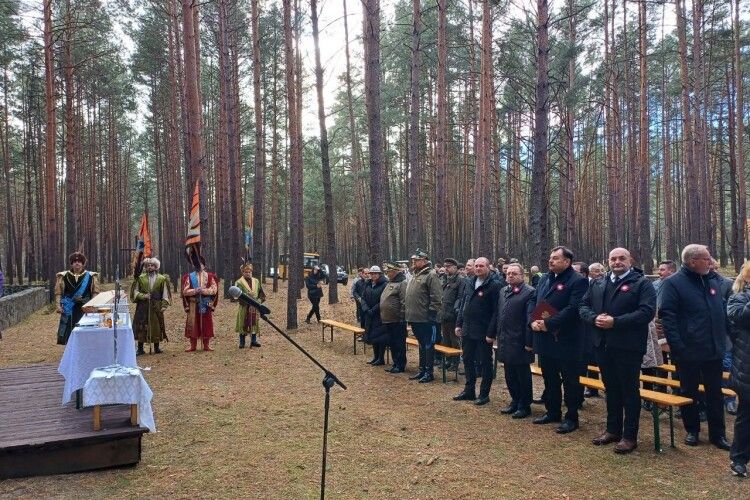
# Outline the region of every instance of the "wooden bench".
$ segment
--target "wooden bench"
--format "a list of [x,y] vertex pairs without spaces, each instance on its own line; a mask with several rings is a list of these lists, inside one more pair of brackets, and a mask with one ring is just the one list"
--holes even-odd
[[333,343],[333,330],[336,328],[351,332],[353,335],[353,344],[354,354],[357,355],[357,341],[365,332],[364,328],[333,320],[325,319],[320,322],[322,326],[322,341],[325,342],[325,332],[326,328],[330,328],[330,339]]
[[[446,358],[460,357],[462,353],[462,350],[445,346],[438,344],[434,344],[435,351],[441,353]],[[414,337],[407,337],[406,342],[407,346],[419,347],[418,340]],[[447,382],[446,364],[444,358],[442,365],[442,376],[443,384]],[[458,362],[455,365],[455,376],[454,380],[458,382]]]
[[[678,380],[641,374],[639,378],[641,382],[650,383],[665,386],[674,389],[680,389],[680,381]],[[722,395],[730,397],[736,397],[736,392],[728,388],[722,388]],[[588,370],[596,373],[600,373],[600,368],[597,366],[589,365],[587,368]],[[698,388],[698,392],[705,393],[705,387],[701,383]],[[659,367],[661,370],[661,366],[670,366],[675,367],[672,365],[662,365]]]
[[[676,373],[677,369],[675,365],[671,364],[663,364],[656,367],[659,369],[663,371],[665,371],[669,373]],[[722,375],[723,380],[729,380],[730,376],[730,372],[724,371]]]
[[[662,412],[666,411],[669,417],[670,437],[671,447],[675,449],[673,407],[680,407],[692,404],[692,400],[686,397],[658,392],[645,389],[640,389],[640,398],[647,401],[654,403],[651,410],[654,427],[654,441],[655,451],[662,452],[660,434],[660,425],[659,418]],[[582,376],[578,379],[583,387],[604,391],[605,387],[601,380]],[[542,369],[536,365],[531,365],[531,370],[532,374],[542,376]]]

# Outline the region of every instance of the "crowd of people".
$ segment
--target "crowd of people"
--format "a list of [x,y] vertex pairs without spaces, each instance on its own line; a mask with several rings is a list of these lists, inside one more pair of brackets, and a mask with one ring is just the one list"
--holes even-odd
[[[612,444],[615,454],[628,454],[637,448],[641,408],[651,409],[650,403],[640,401],[641,375],[658,375],[660,364],[674,363],[681,394],[694,402],[680,409],[685,432],[685,445],[698,446],[702,421],[707,421],[709,443],[730,453],[731,473],[746,477],[750,451],[750,347],[750,262],[745,264],[734,282],[717,273],[718,265],[705,245],[689,244],[682,250],[680,267],[674,261],[660,261],[655,282],[643,274],[626,248],[611,249],[606,264],[576,262],[572,250],[560,245],[551,250],[546,274],[533,265],[528,271],[515,259],[493,265],[485,256],[468,260],[464,265],[449,257],[440,265],[432,265],[426,252],[418,250],[411,257],[411,269],[392,261],[359,270],[351,289],[358,321],[365,330],[363,340],[373,346],[372,366],[384,365],[386,346],[392,351],[393,365],[385,370],[394,374],[405,372],[407,325],[419,343],[419,370],[410,378],[426,384],[434,380],[433,365],[451,360],[435,360],[435,344],[461,348],[465,383],[462,391],[452,398],[480,406],[489,403],[493,376],[493,354],[502,365],[510,404],[500,412],[518,420],[532,416],[532,403],[544,404],[545,413],[532,421],[537,425],[554,424],[556,433],[565,434],[579,429],[578,413],[586,397],[599,397],[597,391],[584,390],[579,377],[592,374],[588,366],[597,364],[605,390],[607,416],[605,428],[591,441],[596,447]],[[542,371],[544,390],[539,399],[533,399],[531,363],[536,359]],[[725,430],[725,411],[736,415],[733,444],[728,442]],[[730,371],[729,384],[739,397],[723,397],[723,371]],[[644,388],[664,391],[664,387],[644,383]]]
[[[574,260],[574,253],[563,245],[551,249],[546,274],[533,265],[528,271],[515,259],[493,265],[486,256],[468,260],[464,265],[449,257],[436,267],[419,248],[411,257],[411,268],[394,261],[359,269],[351,289],[358,321],[365,331],[363,340],[373,346],[372,366],[385,366],[386,347],[390,349],[393,364],[385,370],[393,375],[406,372],[406,341],[409,327],[418,343],[418,371],[408,378],[424,384],[434,381],[434,365],[460,361],[436,358],[436,344],[462,349],[464,388],[452,399],[485,406],[490,400],[494,355],[502,365],[510,404],[500,412],[520,420],[531,416],[532,403],[543,404],[546,412],[532,421],[537,425],[554,424],[556,433],[565,434],[579,429],[578,413],[586,397],[598,397],[597,391],[585,391],[578,377],[589,374],[588,365],[597,364],[606,393],[606,426],[591,442],[598,447],[614,443],[613,452],[626,455],[637,448],[641,408],[651,409],[640,397],[640,375],[658,375],[658,367],[669,360],[675,365],[681,394],[694,402],[680,409],[688,446],[699,445],[702,420],[707,422],[709,443],[730,452],[732,473],[746,477],[750,451],[750,342],[750,262],[745,263],[735,281],[722,277],[707,247],[693,243],[683,248],[680,268],[672,261],[660,262],[656,281],[652,281],[635,265],[628,249],[614,248],[607,257],[608,271],[600,262],[589,265]],[[144,272],[133,281],[129,296],[136,305],[133,326],[140,356],[146,343],[161,354],[161,342],[167,339],[163,313],[171,303],[168,277],[158,273],[161,264],[155,257],[143,260]],[[189,342],[187,352],[196,351],[200,339],[204,351],[212,351],[213,312],[218,302],[218,280],[201,259],[200,268],[182,276],[180,288],[186,319],[184,335]],[[57,274],[55,289],[57,311],[60,315],[57,342],[64,345],[84,312],[82,306],[100,291],[98,274],[85,269],[86,256],[77,251],[69,256],[70,269]],[[240,302],[236,322],[240,348],[245,348],[247,334],[251,336],[250,347],[258,347],[258,311]],[[260,281],[252,276],[252,264],[243,264],[235,286],[261,304],[266,299]],[[305,280],[311,307],[306,320],[319,319],[323,275],[316,267]],[[539,399],[533,399],[531,363],[536,359],[543,374],[544,391]],[[736,415],[733,444],[727,442],[724,412]],[[739,398],[723,398],[723,371],[730,371],[729,383]],[[644,383],[644,388],[662,390],[658,387]]]

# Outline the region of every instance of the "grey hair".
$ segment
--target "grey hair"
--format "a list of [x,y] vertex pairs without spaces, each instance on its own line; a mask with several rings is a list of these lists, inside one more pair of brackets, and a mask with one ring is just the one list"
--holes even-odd
[[603,265],[602,264],[598,262],[595,262],[589,265],[589,271],[591,271],[593,269],[597,269],[602,271],[605,269]]
[[522,275],[525,274],[525,270],[523,266],[519,263],[511,263],[508,265],[508,269],[511,267],[515,267],[519,269]]
[[682,263],[687,264],[690,260],[694,258],[700,253],[708,250],[707,246],[699,244],[689,244],[682,249],[681,257]]

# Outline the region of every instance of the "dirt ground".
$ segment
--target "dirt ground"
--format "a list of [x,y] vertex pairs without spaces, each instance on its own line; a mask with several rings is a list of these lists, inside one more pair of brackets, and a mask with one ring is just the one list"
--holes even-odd
[[[552,427],[532,425],[530,418],[518,422],[498,413],[509,401],[501,376],[493,385],[490,404],[483,407],[450,400],[462,387],[456,382],[419,384],[407,379],[416,367],[416,352],[410,350],[407,374],[392,375],[364,363],[370,356],[353,355],[351,335],[336,331],[333,343],[321,341],[320,327],[313,322],[292,333],[294,338],[341,378],[349,390],[332,389],[327,489],[329,498],[452,498],[635,497],[749,498],[750,484],[730,476],[728,454],[704,442],[695,449],[683,445],[684,429],[677,425],[677,449],[669,449],[666,417],[662,419],[663,454],[654,453],[651,415],[642,414],[639,449],[629,456],[616,456],[610,447],[595,447],[589,443],[604,427],[604,399],[587,400],[581,415],[581,430],[564,436],[556,435]],[[142,461],[137,467],[59,476],[0,481],[0,496],[15,498],[131,498],[137,496],[160,498],[313,498],[319,495],[324,393],[321,372],[268,326],[262,327],[261,348],[239,350],[233,330],[237,306],[222,300],[216,314],[215,352],[184,353],[184,314],[177,304],[166,313],[170,339],[163,354],[138,357],[140,366],[152,368],[144,374],[155,394],[153,404],[158,433],[144,435]],[[19,325],[5,331],[0,346],[0,366],[59,362],[64,348],[55,344],[56,314],[41,310]],[[335,306],[322,305],[323,317],[354,323],[354,306],[344,292],[345,299]],[[266,285],[273,319],[285,326],[286,293],[270,294],[271,284]],[[310,304],[304,298],[297,303],[301,321]],[[543,414],[542,406],[533,406],[534,417]],[[541,380],[535,379],[535,394],[541,393]],[[731,441],[733,417],[726,418]]]

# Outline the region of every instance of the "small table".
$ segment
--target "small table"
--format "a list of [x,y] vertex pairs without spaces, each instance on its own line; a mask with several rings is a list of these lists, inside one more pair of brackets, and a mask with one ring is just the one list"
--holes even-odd
[[114,363],[127,367],[137,367],[134,339],[129,316],[121,313],[120,317],[124,320],[124,325],[117,325],[117,359],[114,361],[114,337],[112,328],[96,327],[77,327],[73,329],[59,365],[58,372],[65,378],[65,383],[62,398],[62,404],[68,403],[76,391],[83,388],[90,375],[95,368],[104,367]]
[[94,369],[85,384],[83,389],[83,406],[94,406],[93,416],[94,420],[93,426],[95,431],[101,430],[101,405],[124,404],[130,405],[131,415],[131,426],[140,424],[148,428],[152,432],[156,431],[151,404],[150,404],[153,394],[138,368],[126,367],[119,365],[113,365]]

